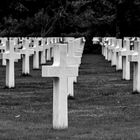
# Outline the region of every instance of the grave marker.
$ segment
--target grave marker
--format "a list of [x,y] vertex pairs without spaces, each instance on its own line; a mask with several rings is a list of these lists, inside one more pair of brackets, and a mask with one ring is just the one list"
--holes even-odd
[[78,76],[78,72],[77,67],[73,66],[69,66],[67,63],[67,45],[65,44],[57,44],[54,48],[54,62],[52,66],[42,66],[42,76],[45,77],[53,77],[53,128],[58,129],[63,129],[68,127],[68,109],[67,100],[68,84],[68,78],[70,77],[74,77]]
[[74,39],[74,46],[76,50],[75,51],[75,55],[78,56],[82,57],[83,52],[85,43],[85,40],[82,38],[78,38]]
[[109,38],[104,38],[103,49],[104,47],[103,51],[104,50],[103,54],[104,53],[103,55],[105,56],[105,60],[109,59],[108,58],[108,50],[107,46],[108,48]]
[[116,42],[117,44],[117,39],[116,38],[112,38],[112,44],[110,48],[111,54],[111,66],[116,66],[117,62],[116,57],[116,44],[117,46]]
[[130,80],[130,62],[128,60],[128,55],[130,55],[135,51],[131,50],[130,49],[130,42],[129,38],[125,38],[123,42],[123,47],[121,51],[120,50],[119,55],[123,56],[122,57],[123,72],[123,79],[128,80]]
[[115,43],[115,47],[113,48],[112,49],[112,67],[113,65],[116,66],[116,70],[121,70],[122,68],[122,57],[123,56],[119,55],[120,50],[121,52],[122,46],[122,40],[120,39],[116,39],[114,43]]
[[42,52],[43,50],[43,46],[39,45],[39,39],[38,38],[34,38],[34,44],[32,48],[33,50],[34,48],[33,62],[33,69],[39,69],[39,52]]
[[140,92],[140,42],[139,41],[135,41],[134,44],[134,50],[133,54],[132,54],[128,56],[128,60],[129,62],[133,62],[133,91],[136,92]]
[[41,64],[45,64],[46,62],[46,48],[47,50],[46,45],[46,39],[44,38],[42,38],[41,44],[43,48],[43,51],[41,53]]
[[24,48],[20,49],[20,53],[22,54],[22,74],[28,75],[30,72],[30,56],[34,54],[34,50],[29,48],[29,43],[30,45],[29,39],[25,38],[24,41],[23,47]]
[[109,38],[107,48],[107,60],[110,61],[111,61],[112,56],[111,49],[113,43],[112,42],[112,38]]
[[122,39],[117,39],[117,44],[115,52],[116,50],[116,62],[117,60],[116,66],[116,70],[122,70],[122,57],[123,56],[119,55],[119,51],[121,51],[122,47]]
[[[5,37],[3,38],[1,38],[0,51],[0,53],[4,53],[6,50],[7,38]],[[6,65],[6,60],[4,59],[2,59],[2,65],[6,66],[4,65]]]
[[[68,65],[72,65],[73,66],[78,67],[78,70],[81,63],[81,56],[75,56],[75,53],[76,49],[75,51],[74,40],[73,42],[72,40],[68,42],[68,56],[67,57]],[[68,78],[68,95],[72,97],[74,97],[74,82],[77,82],[77,77],[72,77]]]
[[8,88],[12,88],[15,87],[15,78],[14,65],[15,61],[21,58],[21,54],[14,51],[14,40],[11,38],[9,38],[6,48],[6,51],[2,54],[1,55],[2,59],[5,59],[6,61],[6,85]]

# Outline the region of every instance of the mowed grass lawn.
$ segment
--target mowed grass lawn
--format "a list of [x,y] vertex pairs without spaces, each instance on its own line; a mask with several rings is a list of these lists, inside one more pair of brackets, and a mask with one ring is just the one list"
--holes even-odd
[[113,140],[140,140],[140,94],[132,94],[132,80],[126,81],[122,80],[122,72],[116,72],[115,67],[111,67],[109,62],[104,60],[103,56],[99,55],[84,55],[82,59],[82,63],[80,67],[80,70],[77,84],[75,84],[75,100],[69,100],[68,108],[69,124],[69,128],[66,130],[52,130],[52,78],[41,78],[41,70],[32,70],[32,59],[31,62],[31,76],[27,77],[21,76],[21,61],[15,65],[16,79],[16,89],[5,89],[5,67],[0,65],[0,140],[59,140]]

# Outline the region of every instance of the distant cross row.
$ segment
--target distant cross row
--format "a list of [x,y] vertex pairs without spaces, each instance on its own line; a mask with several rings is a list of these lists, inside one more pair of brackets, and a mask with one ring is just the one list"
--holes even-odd
[[140,38],[134,38],[126,37],[122,40],[123,39],[118,39],[114,37],[105,37],[107,38],[102,38],[102,54],[105,58],[106,60],[111,61],[111,64],[112,66],[116,66],[116,70],[122,70],[122,79],[126,80],[130,80],[130,62],[133,63],[133,92],[140,92]]

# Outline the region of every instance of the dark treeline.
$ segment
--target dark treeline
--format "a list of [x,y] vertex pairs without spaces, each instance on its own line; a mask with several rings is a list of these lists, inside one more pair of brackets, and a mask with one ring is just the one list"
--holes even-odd
[[140,36],[140,1],[138,0],[2,0],[0,7],[0,36],[76,36],[74,37],[81,36],[86,36],[90,41],[93,36],[115,36],[119,37],[126,36]]

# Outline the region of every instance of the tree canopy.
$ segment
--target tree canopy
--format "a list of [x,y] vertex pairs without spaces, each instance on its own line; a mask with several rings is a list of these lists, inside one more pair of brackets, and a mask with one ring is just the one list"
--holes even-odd
[[140,36],[140,27],[138,26],[140,22],[140,1],[138,0],[79,0],[2,0],[0,7],[0,36],[59,36],[84,36],[88,37],[95,36],[115,36],[119,37],[126,36]]

